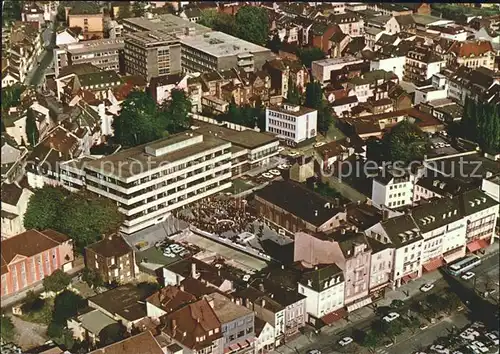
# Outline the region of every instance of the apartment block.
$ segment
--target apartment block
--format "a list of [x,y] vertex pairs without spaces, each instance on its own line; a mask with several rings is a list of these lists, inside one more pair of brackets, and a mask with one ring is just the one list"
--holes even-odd
[[55,76],[58,77],[61,69],[66,66],[85,63],[91,64],[103,70],[114,70],[118,72],[120,68],[119,57],[124,48],[124,41],[122,37],[117,39],[101,39],[61,45],[54,49],[54,62]]
[[129,149],[89,163],[85,166],[87,190],[117,202],[120,212],[126,216],[121,230],[125,233],[132,233],[165,220],[173,210],[219,192],[231,186],[231,143],[212,136],[193,133],[182,133]]
[[153,18],[137,17],[123,19],[123,30],[128,33],[133,32],[163,30],[174,35],[179,35],[179,36],[188,34],[197,35],[212,31],[210,28],[194,23],[171,14],[165,14]]
[[295,105],[284,104],[283,106],[273,106],[266,109],[266,132],[275,133],[280,139],[284,139],[289,145],[295,145],[302,142],[316,137],[317,133],[317,110],[311,109],[306,107]]
[[181,72],[181,46],[178,39],[171,33],[164,30],[156,30],[154,31],[147,31],[130,33],[126,34],[124,42],[125,64],[125,71],[129,74],[142,76],[148,81],[153,77]]
[[348,65],[359,64],[364,60],[356,58],[352,56],[345,56],[341,58],[332,58],[313,61],[311,68],[312,76],[322,84],[327,84],[331,80],[331,76],[332,71],[340,70],[341,69]]
[[232,36],[222,32],[208,32],[203,34],[191,36],[185,36],[181,39],[182,49],[182,67],[185,72],[209,72],[217,70],[225,70],[235,68],[241,68],[247,72],[251,72],[262,69],[267,60],[271,60],[273,57],[271,50]]

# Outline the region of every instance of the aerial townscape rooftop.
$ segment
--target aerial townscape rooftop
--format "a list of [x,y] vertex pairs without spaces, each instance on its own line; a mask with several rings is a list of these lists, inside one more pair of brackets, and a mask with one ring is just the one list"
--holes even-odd
[[77,354],[332,354],[336,353],[421,354],[499,354],[500,122],[500,4],[492,2],[470,3],[423,2],[115,1],[3,0],[2,4],[1,211],[1,353]]

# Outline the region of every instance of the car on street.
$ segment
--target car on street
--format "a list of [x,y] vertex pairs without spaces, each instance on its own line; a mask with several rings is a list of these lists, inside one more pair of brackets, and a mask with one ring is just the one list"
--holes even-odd
[[428,325],[426,324],[421,324],[419,328],[422,330],[424,330],[428,328]]
[[287,169],[291,167],[291,165],[287,164],[281,164],[276,167],[279,169]]
[[499,338],[493,333],[486,333],[486,338],[488,338],[494,345],[498,346],[499,344]]
[[316,349],[312,349],[314,350],[310,350],[306,353],[309,354],[321,354],[321,351],[320,351]]
[[346,346],[352,343],[353,342],[353,338],[349,337],[345,337],[338,341],[338,343],[339,345],[344,347],[345,346]]
[[296,157],[299,156],[299,152],[295,151],[290,151],[288,155],[292,157]]
[[389,314],[383,317],[383,320],[387,322],[391,322],[399,318],[401,316],[398,313],[394,312],[390,312]]
[[271,179],[275,177],[273,174],[265,172],[265,173],[262,174],[263,177]]
[[276,176],[280,176],[281,174],[282,173],[278,170],[276,169],[273,169],[269,170],[269,172],[270,173]]
[[326,144],[326,142],[318,142],[313,145],[314,148],[320,147]]
[[471,271],[469,271],[465,273],[460,277],[464,280],[469,280],[473,278],[474,276],[475,278],[475,273]]
[[432,345],[430,348],[431,351],[433,351],[437,353],[444,354],[449,354],[450,352],[451,351],[447,348],[441,345]]
[[433,289],[434,288],[434,284],[430,283],[427,283],[423,285],[420,289],[422,292],[427,292]]
[[388,340],[383,343],[386,348],[388,348],[394,345],[394,342],[390,340]]
[[479,341],[476,341],[472,342],[471,346],[476,348],[482,353],[487,353],[489,350],[489,348],[483,343]]

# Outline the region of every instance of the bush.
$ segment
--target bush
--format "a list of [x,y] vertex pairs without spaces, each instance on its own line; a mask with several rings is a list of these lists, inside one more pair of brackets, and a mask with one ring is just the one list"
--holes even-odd
[[31,307],[28,311],[23,310],[23,314],[21,317],[24,321],[35,323],[47,325],[51,323],[52,317],[53,304],[51,300],[44,300],[39,298],[35,300],[36,304],[35,307]]
[[56,270],[49,276],[43,279],[43,284],[45,291],[57,293],[67,288],[67,287],[71,282],[71,277],[66,273],[60,270]]

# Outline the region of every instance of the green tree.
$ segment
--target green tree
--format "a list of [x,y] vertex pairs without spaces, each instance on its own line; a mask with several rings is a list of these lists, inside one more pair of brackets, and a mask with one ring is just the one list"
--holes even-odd
[[4,0],[3,2],[2,13],[2,27],[16,20],[21,20],[21,8],[22,2],[18,0]]
[[291,77],[289,77],[288,82],[288,88],[287,97],[286,99],[288,103],[295,105],[300,105],[301,103],[301,96],[299,91],[297,87],[293,81]]
[[55,297],[54,301],[53,320],[52,322],[58,324],[65,326],[68,319],[77,315],[79,310],[85,308],[87,304],[86,300],[79,295],[69,290],[64,290]]
[[130,1],[125,1],[119,6],[118,17],[121,19],[130,18],[134,17],[134,15],[131,9],[131,6]]
[[216,21],[217,21],[218,13],[216,10],[212,9],[202,10],[198,24],[214,29]]
[[14,339],[15,333],[15,328],[12,322],[11,318],[2,313],[0,317],[0,335],[1,339],[7,343],[12,341]]
[[317,119],[318,131],[322,133],[326,133],[333,121],[333,119],[330,108],[327,104],[323,99],[323,91],[319,82],[315,81],[307,83],[306,88],[304,106],[317,110],[318,117]]
[[406,120],[393,127],[388,133],[386,133],[383,138],[384,149],[389,160],[393,162],[399,161],[405,164],[415,160],[422,160],[427,150],[429,143],[428,136],[416,125]]
[[35,146],[38,142],[39,136],[39,134],[33,110],[29,107],[27,111],[26,124],[26,135],[31,146]]
[[381,338],[380,334],[374,331],[368,331],[361,339],[361,340],[360,344],[365,347],[368,348],[372,349],[376,348],[379,344],[381,340]]
[[269,20],[265,9],[260,7],[248,6],[242,6],[236,14],[236,36],[240,38],[259,45],[264,46],[267,42],[269,30]]
[[275,34],[272,38],[272,39],[268,41],[267,46],[273,53],[278,53],[282,46],[282,42],[278,34]]
[[190,119],[189,115],[192,109],[192,105],[191,101],[189,97],[184,90],[178,89],[172,89],[170,100],[166,101],[162,109],[162,114],[166,115],[165,119],[166,123],[166,130],[170,133],[176,133],[181,132],[189,128]]
[[115,343],[124,339],[126,332],[126,328],[120,323],[114,323],[105,327],[100,331],[99,336],[99,341],[100,345],[106,346]]
[[10,86],[1,89],[1,102],[2,112],[12,107],[20,105],[21,96],[25,89],[24,85],[18,84]]
[[29,290],[31,291],[28,291],[25,297],[23,305],[21,307],[23,313],[38,311],[40,311],[43,307],[45,304],[45,300],[41,299],[39,295],[35,294],[33,290]]
[[51,275],[43,279],[43,287],[46,292],[52,292],[57,293],[67,288],[67,287],[71,282],[71,277],[66,273],[59,269],[54,271]]
[[328,130],[333,122],[333,118],[331,110],[329,106],[324,102],[318,111],[317,123],[318,129],[319,132],[325,134],[329,131]]
[[76,193],[70,195],[64,202],[61,210],[65,210],[59,216],[59,231],[66,234],[73,239],[77,248],[81,249],[90,244],[97,241],[103,234],[106,235],[117,232],[123,221],[123,215],[119,212],[115,203],[108,199],[99,198],[88,194]]
[[86,282],[89,286],[90,287],[95,289],[104,285],[104,282],[102,277],[100,273],[92,269],[86,268],[85,267],[82,273],[82,280]]
[[308,68],[311,68],[311,65],[313,61],[320,60],[325,58],[325,56],[324,52],[320,49],[316,47],[310,47],[306,48],[301,48],[297,50],[297,55],[302,63],[304,65]]
[[134,1],[132,8],[132,12],[134,15],[134,17],[141,17],[145,15],[145,7],[146,3],[141,1]]
[[68,194],[68,192],[62,188],[46,186],[36,190],[30,198],[24,218],[24,225],[26,229],[33,229],[43,230],[49,228],[57,229],[59,217],[64,200]]
[[113,120],[114,135],[114,139],[116,143],[123,145],[127,147],[132,147],[153,141],[162,137],[166,124],[166,115],[160,116],[156,103],[152,97],[147,92],[135,91],[128,96],[122,104],[122,108],[119,115]]

